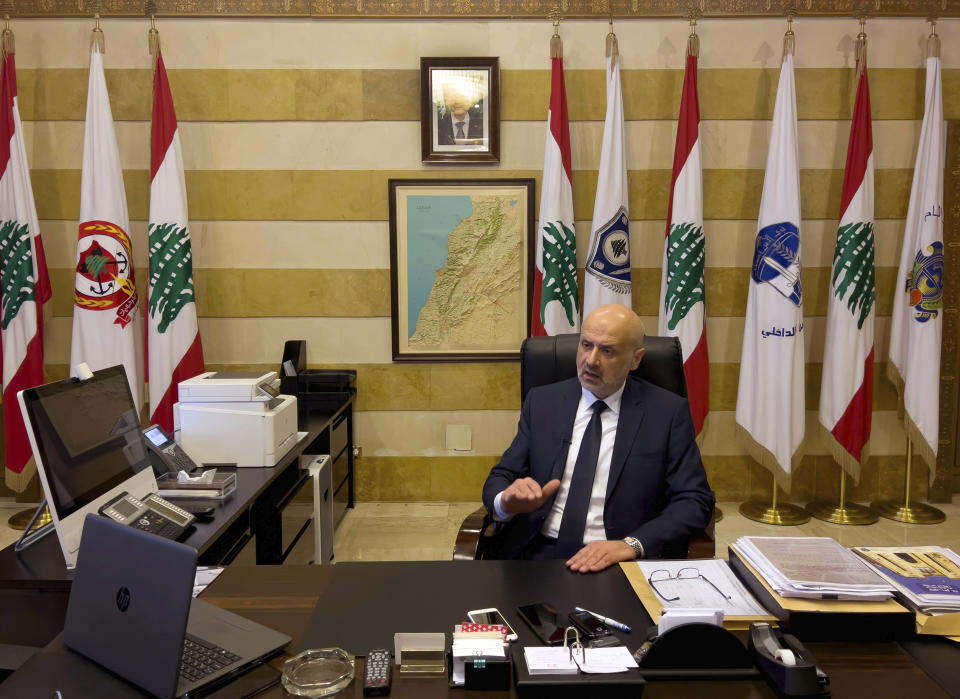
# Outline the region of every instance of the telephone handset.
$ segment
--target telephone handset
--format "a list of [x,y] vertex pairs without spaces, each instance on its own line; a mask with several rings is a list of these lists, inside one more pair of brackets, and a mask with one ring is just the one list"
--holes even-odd
[[162,462],[166,472],[176,472],[182,470],[190,473],[199,467],[184,450],[158,425],[152,425],[142,431],[148,448]]

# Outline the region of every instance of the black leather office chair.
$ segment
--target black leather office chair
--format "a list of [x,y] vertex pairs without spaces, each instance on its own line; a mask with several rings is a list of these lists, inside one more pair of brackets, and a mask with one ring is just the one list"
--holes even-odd
[[[565,334],[554,336],[526,338],[521,347],[521,399],[525,400],[527,393],[534,387],[571,378],[577,376],[576,357],[580,334]],[[683,397],[687,397],[687,393],[680,342],[677,338],[645,335],[643,345],[646,351],[640,366],[630,374],[666,389]],[[491,546],[497,535],[495,523],[482,506],[466,518],[460,528],[455,544],[453,558],[457,560],[484,559],[495,546]],[[714,519],[712,515],[706,530],[693,535],[688,542],[687,558],[712,558],[715,554]]]

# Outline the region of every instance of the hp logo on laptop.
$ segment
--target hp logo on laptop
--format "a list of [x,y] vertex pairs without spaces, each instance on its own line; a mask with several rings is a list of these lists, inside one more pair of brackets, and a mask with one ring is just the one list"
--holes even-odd
[[124,586],[118,589],[116,597],[116,605],[120,612],[124,612],[128,609],[131,597],[129,589]]

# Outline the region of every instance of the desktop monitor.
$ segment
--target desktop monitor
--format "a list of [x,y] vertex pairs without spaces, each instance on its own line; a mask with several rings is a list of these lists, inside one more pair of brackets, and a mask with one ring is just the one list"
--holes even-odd
[[157,489],[148,451],[142,438],[140,423],[123,365],[96,371],[91,378],[84,380],[71,378],[18,392],[22,413],[53,524],[57,533],[68,569],[74,567],[86,513],[95,512],[124,491],[141,498]]

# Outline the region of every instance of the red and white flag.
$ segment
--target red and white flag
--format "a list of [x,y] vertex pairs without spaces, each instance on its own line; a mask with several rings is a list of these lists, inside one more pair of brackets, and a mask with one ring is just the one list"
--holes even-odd
[[554,56],[552,62],[551,93],[541,191],[531,323],[531,335],[537,336],[579,332],[580,316],[576,261],[576,241],[573,209],[571,151],[562,57]]
[[71,368],[84,361],[93,371],[120,364],[124,365],[134,402],[139,413],[143,397],[143,338],[140,320],[127,206],[121,166],[103,67],[103,54],[95,41],[91,49],[81,181],[80,217],[77,248],[71,358]]
[[[926,92],[925,109],[915,167],[892,311],[889,359],[887,374],[897,387],[903,401],[905,423],[915,451],[927,464],[933,475],[938,450],[940,367],[943,314],[944,253],[943,234],[943,189],[945,146],[941,76],[941,63],[938,50],[926,58]],[[939,40],[935,35],[932,39],[939,46]]]
[[25,151],[22,126],[18,110],[14,53],[4,54],[0,74],[0,224],[0,270],[2,306],[3,412],[6,462],[5,477],[6,484],[18,492],[24,489],[34,472],[31,450],[17,398],[17,392],[43,383],[43,303],[50,299],[51,292]]
[[859,481],[860,467],[866,457],[871,430],[874,362],[875,276],[874,259],[874,169],[871,119],[865,49],[857,63],[859,75],[844,175],[840,217],[832,270],[828,306],[819,418],[830,454],[855,481]]
[[697,42],[691,39],[688,51],[678,124],[663,255],[658,330],[659,335],[674,336],[680,339],[690,406],[696,434],[701,433],[709,408],[709,365],[705,319],[705,236],[703,230],[703,196],[697,86]]
[[151,140],[151,178],[149,228],[148,338],[148,373],[151,422],[173,433],[173,404],[177,401],[177,384],[204,371],[204,362],[197,318],[187,204],[180,139],[171,93],[161,53],[158,48],[155,72]]
[[590,241],[585,266],[583,314],[587,315],[598,306],[617,303],[632,309],[631,258],[630,254],[628,190],[624,133],[624,116],[621,86],[620,59],[615,35],[611,32],[607,38],[606,79],[606,113]]

